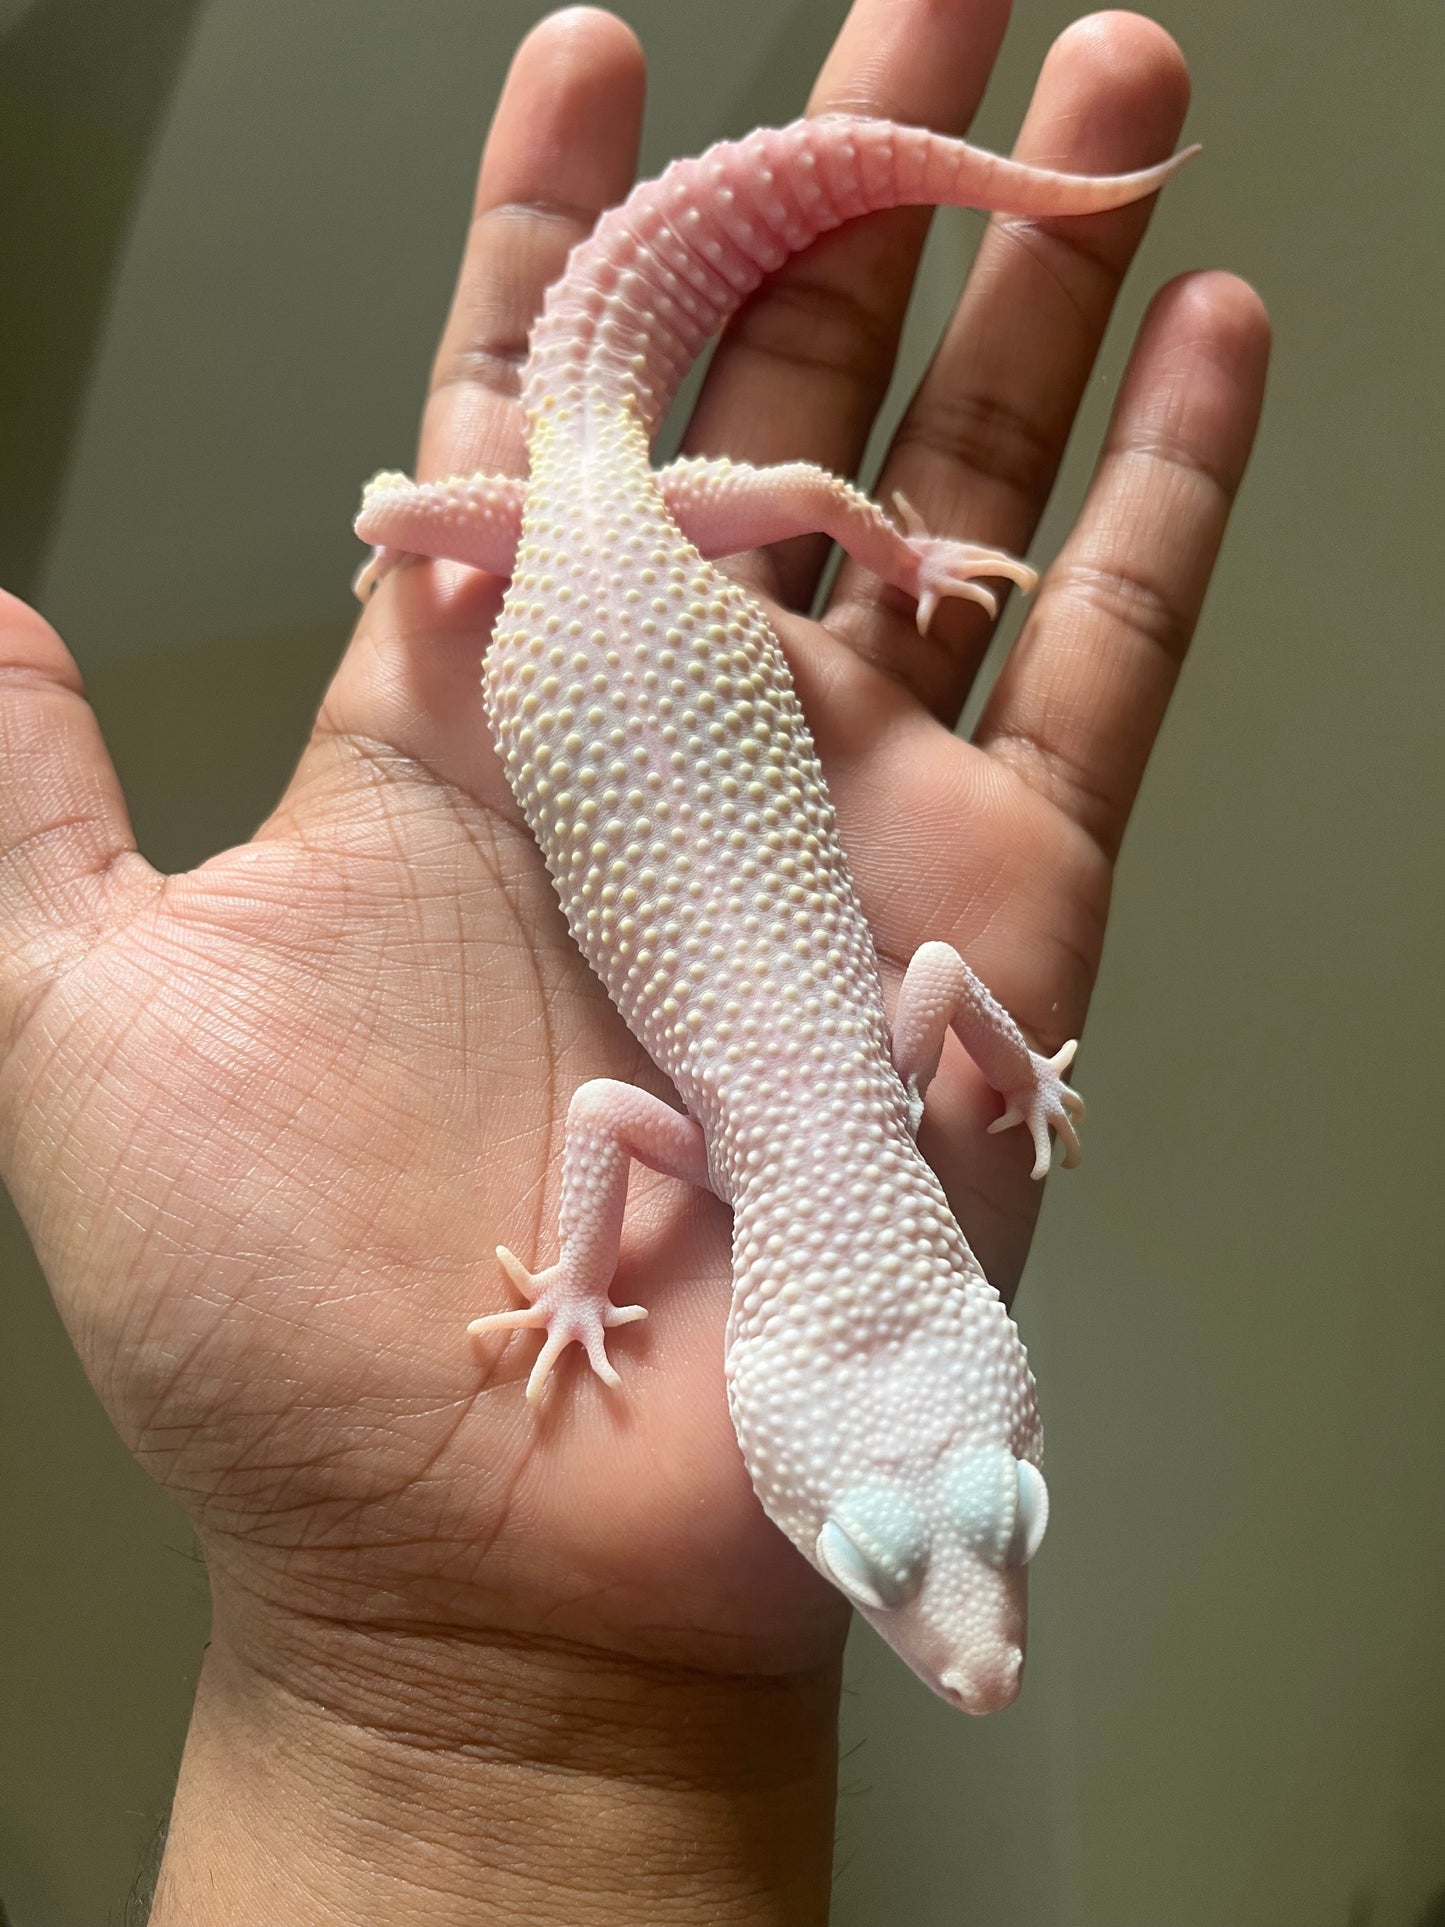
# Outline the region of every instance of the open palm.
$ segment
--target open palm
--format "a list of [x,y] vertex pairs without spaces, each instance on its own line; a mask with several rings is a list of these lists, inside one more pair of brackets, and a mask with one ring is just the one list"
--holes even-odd
[[[571,1091],[589,1076],[662,1084],[576,953],[486,737],[478,669],[501,584],[431,566],[397,571],[364,615],[286,798],[253,840],[183,876],[160,878],[131,847],[122,801],[68,656],[36,615],[9,603],[0,642],[0,945],[6,1049],[0,1086],[4,1166],[85,1364],[125,1439],[199,1526],[222,1615],[534,1634],[728,1670],[794,1670],[827,1659],[842,1635],[842,1606],[762,1518],[737,1455],[722,1387],[729,1231],[715,1200],[638,1176],[615,1297],[655,1311],[612,1343],[621,1394],[566,1365],[538,1415],[520,1396],[535,1340],[468,1342],[467,1320],[509,1301],[493,1247],[546,1263],[554,1249],[561,1128]],[[930,937],[956,944],[1044,1050],[1079,1030],[1099,952],[1114,854],[1200,602],[1259,409],[1266,331],[1255,297],[1230,277],[1208,274],[1167,288],[1146,320],[1090,499],[968,744],[951,733],[988,636],[977,611],[945,609],[925,641],[904,602],[846,566],[820,624],[804,620],[824,557],[808,542],[750,561],[748,579],[773,600],[888,976]],[[579,10],[542,25],[516,58],[489,144],[458,294],[439,357],[423,435],[422,473],[523,467],[514,377],[527,326],[571,245],[631,181],[641,104],[641,57],[625,27]],[[878,494],[903,489],[937,531],[1022,548],[1041,509],[1117,285],[1148,213],[1133,207],[1084,223],[994,224],[948,335],[889,456]],[[759,290],[717,354],[687,442],[690,451],[853,468],[885,383],[924,224],[913,212],[869,220],[823,242]],[[1048,60],[1018,152],[1081,173],[1139,167],[1173,147],[1187,92],[1178,53],[1148,22],[1110,14],[1071,30]],[[811,102],[962,129],[980,93],[1003,25],[1000,5],[959,6],[922,36],[896,0],[858,0]],[[1038,1199],[1020,1134],[982,1135],[997,1107],[958,1055],[946,1056],[922,1139],[994,1281],[1012,1292]]]

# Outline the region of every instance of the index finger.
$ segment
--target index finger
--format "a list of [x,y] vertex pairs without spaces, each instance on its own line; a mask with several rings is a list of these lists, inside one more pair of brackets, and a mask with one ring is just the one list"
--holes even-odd
[[590,232],[599,214],[626,195],[634,179],[642,113],[646,63],[637,39],[622,20],[591,7],[573,7],[544,19],[520,45],[508,72],[485,149],[457,286],[433,367],[418,456],[419,478],[478,472],[521,472],[525,465],[516,396],[530,327],[573,246]]
[[[434,363],[420,438],[418,473],[422,479],[476,473],[525,474],[526,462],[517,396],[529,329],[571,248],[591,230],[597,216],[631,186],[641,119],[644,72],[642,53],[631,31],[612,15],[581,6],[550,16],[529,33],[513,58],[487,139],[456,291]],[[357,781],[357,770],[399,753],[414,771],[472,797],[499,798],[505,791],[487,731],[480,727],[479,654],[495,608],[496,584],[477,577],[468,594],[455,599],[428,574],[425,584],[411,583],[405,619],[373,618],[370,605],[331,685],[316,730],[269,833],[291,827],[299,813],[328,810],[333,789]],[[444,632],[460,638],[456,649],[413,648],[419,625],[431,642]]]

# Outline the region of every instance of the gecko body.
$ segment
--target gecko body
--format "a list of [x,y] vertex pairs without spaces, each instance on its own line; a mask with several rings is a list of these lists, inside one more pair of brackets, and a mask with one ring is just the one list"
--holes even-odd
[[568,1110],[558,1258],[537,1272],[498,1252],[524,1303],[474,1321],[473,1332],[538,1328],[545,1337],[528,1389],[535,1397],[562,1348],[577,1342],[610,1384],[605,1331],[645,1314],[609,1301],[632,1159],[709,1187],[732,1206],[734,1287],[724,1349],[730,1411],[753,1486],[768,1514],[942,1697],[973,1713],[1005,1706],[1017,1693],[1025,1644],[1025,1569],[1048,1520],[1034,1384],[1014,1323],[978,1265],[915,1138],[924,1097],[950,1024],[1006,1103],[996,1128],[1024,1123],[1042,1175],[1053,1128],[1074,1160],[1079,1100],[1062,1080],[1074,1047],[1041,1057],[950,947],[926,943],[908,968],[890,1032],[873,944],[857,899],[819,762],[779,644],[761,607],[708,558],[820,527],[918,602],[921,627],[942,595],[995,603],[978,578],[1034,579],[1014,557],[925,534],[905,503],[901,530],[850,486],[801,463],[770,471],[699,459],[653,471],[649,445],[679,380],[705,342],[764,276],[826,229],[875,208],[946,201],[1038,217],[1113,207],[1155,190],[1184,156],[1134,175],[1092,179],[1030,169],[919,129],[827,116],[720,146],[640,187],[574,251],[534,330],[522,386],[530,474],[421,483],[383,474],[368,487],[357,529],[376,549],[363,590],[408,554],[452,557],[511,577],[484,669],[485,708],[513,791],[544,857],[573,937],[633,1032],[672,1081],[687,1110],[608,1079],[582,1085]]

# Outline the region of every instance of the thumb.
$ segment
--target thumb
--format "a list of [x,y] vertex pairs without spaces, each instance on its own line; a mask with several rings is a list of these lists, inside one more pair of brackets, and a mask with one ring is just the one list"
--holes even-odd
[[120,785],[72,658],[48,623],[18,599],[0,590],[0,1056],[4,1056],[48,987],[86,953],[131,903],[155,891],[160,879],[137,852]]

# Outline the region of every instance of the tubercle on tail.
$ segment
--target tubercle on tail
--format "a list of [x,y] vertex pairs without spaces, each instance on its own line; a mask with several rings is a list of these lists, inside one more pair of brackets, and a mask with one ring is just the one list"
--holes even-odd
[[696,354],[764,278],[822,234],[860,215],[902,205],[960,205],[1034,220],[1103,212],[1155,193],[1198,149],[1189,147],[1157,165],[1122,175],[1080,176],[1029,166],[918,127],[847,115],[822,115],[717,144],[701,155],[675,162],[656,179],[640,185],[574,250],[533,331],[522,397],[529,416],[585,393],[633,401],[651,436]]

